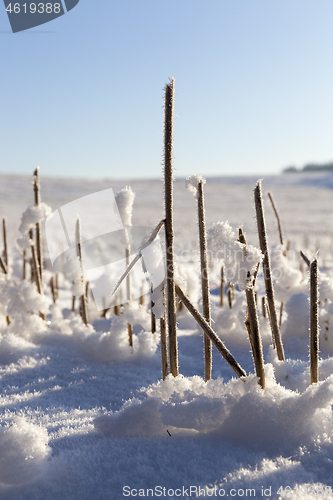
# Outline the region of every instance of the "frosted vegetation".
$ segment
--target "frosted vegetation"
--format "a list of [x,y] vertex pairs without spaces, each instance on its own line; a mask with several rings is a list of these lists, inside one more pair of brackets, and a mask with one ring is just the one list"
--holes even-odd
[[[37,208],[32,204],[31,178],[2,176],[0,186],[0,209],[7,222],[9,263],[8,274],[0,273],[0,379],[1,383],[0,472],[0,498],[14,500],[122,499],[124,486],[144,491],[159,485],[169,490],[191,486],[241,491],[251,487],[261,499],[263,489],[271,488],[270,498],[279,498],[279,487],[302,485],[302,498],[313,498],[309,485],[316,484],[319,492],[332,485],[333,320],[332,203],[333,176],[329,174],[299,174],[267,178],[262,182],[275,296],[286,360],[278,361],[267,312],[263,305],[265,287],[260,266],[255,286],[260,331],[263,348],[266,385],[262,390],[255,374],[249,337],[245,325],[247,306],[245,290],[250,286],[249,280],[262,260],[256,229],[253,190],[257,179],[247,178],[208,179],[204,187],[206,211],[212,328],[248,375],[239,379],[213,345],[212,381],[204,382],[203,332],[186,308],[178,305],[177,317],[180,376],[162,379],[161,362],[160,319],[164,314],[162,286],[157,287],[151,297],[149,281],[140,284],[144,296],[126,303],[124,291],[121,308],[99,311],[89,290],[87,304],[89,321],[86,327],[79,312],[79,297],[86,292],[85,279],[79,257],[72,255],[59,274],[55,296],[51,294],[50,279],[57,280],[44,243],[43,294],[38,293],[36,285],[30,278],[30,247],[29,230],[63,204],[112,186],[124,226],[146,226],[153,229],[163,217],[162,183],[158,181],[133,181],[130,188],[118,181],[42,179],[41,193],[43,202]],[[196,199],[186,194],[186,186],[197,197],[198,175],[186,180],[176,180],[174,204],[176,281],[198,310],[202,311],[200,265],[196,208]],[[298,254],[301,249],[310,260],[318,251],[320,304],[319,311],[320,338],[319,383],[310,384],[309,343],[309,275],[307,266]],[[285,244],[280,243],[275,216],[266,195],[267,190],[272,191],[279,210]],[[27,249],[26,279],[22,280],[22,249]],[[156,333],[152,333],[151,299],[155,304]],[[101,242],[95,261],[100,263],[107,249]],[[220,303],[221,270],[224,266],[223,307]],[[243,229],[247,243],[238,242],[238,227]],[[152,246],[151,260],[160,258]],[[132,326],[132,343],[130,347],[128,325]]]

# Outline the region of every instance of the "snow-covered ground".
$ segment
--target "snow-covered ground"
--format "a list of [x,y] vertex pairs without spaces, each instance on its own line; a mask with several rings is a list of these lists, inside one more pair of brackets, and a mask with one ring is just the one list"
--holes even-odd
[[[261,316],[261,301],[264,291],[262,276],[258,276],[256,288],[265,363],[266,387],[263,391],[255,378],[250,346],[245,326],[246,304],[245,293],[236,287],[233,308],[219,306],[220,262],[213,262],[210,276],[213,328],[248,375],[245,381],[238,378],[217,350],[213,348],[213,380],[204,383],[203,334],[193,319],[184,309],[177,314],[180,377],[161,380],[160,332],[150,333],[149,296],[141,307],[137,300],[119,316],[109,313],[102,319],[90,295],[89,302],[90,325],[85,328],[79,315],[71,312],[71,284],[62,273],[59,277],[59,300],[53,305],[48,282],[53,273],[46,252],[45,297],[41,298],[30,280],[21,282],[22,261],[17,243],[21,215],[33,201],[31,178],[0,175],[0,217],[6,217],[9,237],[10,278],[1,275],[0,334],[1,427],[0,432],[0,498],[14,500],[92,500],[115,500],[137,496],[159,498],[231,497],[274,498],[333,498],[333,419],[333,283],[330,278],[332,267],[333,213],[332,198],[333,176],[325,174],[291,174],[265,178],[263,183],[268,239],[272,252],[272,266],[279,277],[275,284],[277,310],[284,302],[281,331],[287,361],[279,362],[272,346],[268,319]],[[135,194],[132,225],[154,227],[163,217],[163,185],[161,181],[135,181],[46,179],[41,170],[41,193],[43,201],[55,210],[81,197],[110,187],[116,193],[128,184]],[[205,189],[206,221],[207,230],[217,221],[228,221],[235,231],[242,226],[249,244],[258,246],[253,194],[257,178],[227,177],[206,180]],[[175,181],[175,244],[179,274],[187,281],[187,294],[201,310],[196,201],[186,189],[184,180]],[[319,249],[320,281],[320,346],[319,383],[309,386],[308,277],[299,257],[301,248],[310,259]],[[279,210],[285,240],[290,240],[290,249],[285,259],[279,246],[276,220],[266,195],[271,190]],[[128,346],[127,321],[133,322],[133,349]],[[39,310],[47,313],[47,323],[39,317]],[[11,315],[11,324],[7,326],[6,315]]]

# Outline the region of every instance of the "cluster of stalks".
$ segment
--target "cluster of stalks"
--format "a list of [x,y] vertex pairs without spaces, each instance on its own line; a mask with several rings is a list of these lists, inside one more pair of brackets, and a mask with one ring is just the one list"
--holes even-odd
[[[207,249],[203,182],[198,177],[197,190],[197,204],[203,313],[201,314],[175,280],[173,212],[173,134],[175,81],[172,77],[165,87],[164,116],[164,170],[165,218],[158,224],[146,243],[152,243],[163,226],[165,231],[166,259],[166,275],[163,290],[165,305],[165,313],[159,320],[161,339],[162,374],[164,380],[170,372],[175,378],[179,373],[176,314],[176,296],[179,310],[184,306],[197,322],[204,334],[204,369],[205,381],[210,381],[212,374],[212,346],[213,344],[239,377],[245,377],[246,373],[229,351],[213,329],[211,323],[209,272]],[[282,321],[283,303],[281,303],[279,320],[276,309],[262,196],[261,181],[258,181],[254,193],[256,215],[260,248],[263,256],[262,267],[266,293],[261,302],[262,316],[269,319],[272,333],[273,345],[280,361],[284,361],[285,357],[280,331]],[[253,356],[255,371],[261,387],[265,388],[265,377],[263,353],[258,315],[257,297],[255,291],[255,284],[259,268],[259,263],[253,274],[248,273],[246,291],[247,309],[245,323]],[[310,361],[311,383],[318,383],[319,326],[318,321],[318,263],[316,257],[311,261],[301,252],[302,257],[309,269],[310,277]],[[43,277],[43,253],[40,222],[36,222],[34,229],[29,230],[30,248],[31,281],[35,282],[39,294],[44,294]],[[87,305],[89,284],[84,281],[80,219],[76,222],[75,241],[76,253],[79,261],[82,282],[85,292],[79,298],[79,308],[84,324],[88,326],[88,310]],[[131,299],[130,272],[141,257],[140,250],[130,263],[131,250],[127,234],[126,261],[127,267],[114,290],[115,294],[122,282],[126,279],[126,299],[128,303]],[[0,258],[0,267],[3,273],[8,274],[8,258],[6,222],[3,218],[3,252]],[[39,168],[34,171],[34,202],[37,207],[41,204],[39,174]],[[284,245],[280,219],[272,194],[267,193],[277,220],[280,245]],[[58,274],[56,274],[49,283],[54,304],[57,300],[59,295]],[[221,275],[219,305],[223,308],[225,288],[224,270],[222,266]],[[234,298],[234,286],[227,282],[227,293],[228,304],[231,309]],[[153,311],[154,304],[151,299],[151,330],[154,335],[157,328],[156,318]],[[23,253],[23,279],[26,279],[26,269],[28,260],[26,248]],[[133,325],[127,324],[129,345],[133,347]],[[245,256],[247,244],[243,230],[239,229],[239,241],[244,247]],[[121,311],[120,304],[114,307],[114,314],[119,315]],[[72,310],[75,310],[75,296],[72,296]],[[7,323],[10,324],[11,318],[7,315]],[[41,318],[45,319],[45,315],[40,313]],[[139,303],[143,303],[143,294]],[[105,317],[107,309],[101,315]],[[283,254],[286,258],[286,249]]]

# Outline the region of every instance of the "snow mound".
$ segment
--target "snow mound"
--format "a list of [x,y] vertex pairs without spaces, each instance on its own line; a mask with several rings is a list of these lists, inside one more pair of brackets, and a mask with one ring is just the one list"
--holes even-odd
[[295,446],[308,445],[321,437],[333,435],[331,402],[333,397],[333,374],[324,381],[309,387],[302,393],[287,389],[276,382],[273,366],[269,364],[265,365],[266,387],[263,391],[258,384],[258,378],[251,374],[245,381],[233,378],[225,385],[222,379],[212,380],[206,383],[198,376],[188,378],[181,376],[174,378],[169,375],[166,379],[141,390],[147,397],[143,400],[134,399],[127,401],[119,411],[97,418],[94,423],[96,429],[105,435],[165,435],[167,429],[178,434],[184,433],[205,434],[222,438],[232,443],[274,453],[278,450],[287,450]]
[[0,482],[9,485],[19,485],[30,481],[43,473],[47,460],[51,453],[51,449],[48,445],[48,435],[46,430],[39,426],[28,422],[23,417],[15,417],[10,426],[0,428]]

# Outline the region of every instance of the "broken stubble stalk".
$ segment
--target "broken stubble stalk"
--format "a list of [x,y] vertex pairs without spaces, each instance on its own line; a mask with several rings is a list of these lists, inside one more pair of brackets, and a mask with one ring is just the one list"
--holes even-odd
[[272,331],[276,346],[279,361],[280,360],[285,360],[284,351],[281,337],[278,322],[274,298],[274,293],[268,247],[266,230],[261,189],[261,181],[258,182],[254,192],[255,194],[255,203],[260,249],[264,256],[263,261],[263,269],[266,291],[267,302],[269,313],[269,317]]
[[211,327],[206,321],[202,315],[197,310],[186,296],[179,286],[175,283],[175,290],[179,298],[181,299],[185,306],[197,322],[199,325],[210,338],[215,346],[224,358],[239,377],[246,377],[246,372],[242,368],[237,362],[229,351]]
[[175,80],[171,77],[170,83],[165,85],[165,101],[164,105],[165,109],[164,138],[164,180],[165,202],[165,224],[166,246],[166,280],[167,302],[167,316],[168,322],[169,344],[170,370],[175,378],[178,374],[178,352],[176,322],[175,292],[174,271],[174,241],[173,218],[173,131],[174,109],[174,93],[175,95],[174,84]]
[[[211,318],[209,280],[208,270],[207,247],[205,221],[205,212],[204,203],[203,184],[201,180],[198,184],[198,214],[199,236],[200,249],[201,269],[202,294],[203,306],[203,315],[208,324],[211,325]],[[212,367],[212,348],[211,341],[207,334],[204,334],[204,347],[205,369],[205,380],[206,382],[211,379]]]
[[319,292],[318,291],[318,265],[317,258],[314,258],[310,264],[310,364],[311,384],[318,382],[318,365],[319,343],[319,332],[318,309]]
[[[80,219],[77,219],[76,226],[76,235],[75,233],[76,239],[76,246],[77,256],[79,257],[82,279],[82,283],[84,279],[83,260],[82,256],[81,239],[81,232]],[[88,316],[87,309],[86,294],[84,293],[80,297],[81,312],[83,321],[86,326],[88,325]]]
[[[37,261],[39,269],[40,278],[41,282],[41,286],[43,286],[43,255],[42,248],[41,227],[40,222],[37,222],[35,226],[36,240],[36,247]],[[34,190],[34,196],[35,206],[39,206],[40,202],[40,192],[39,171],[39,167],[37,167],[34,172],[34,180],[33,184]]]

